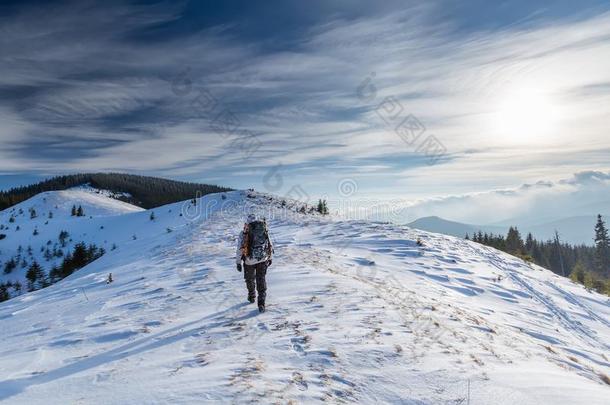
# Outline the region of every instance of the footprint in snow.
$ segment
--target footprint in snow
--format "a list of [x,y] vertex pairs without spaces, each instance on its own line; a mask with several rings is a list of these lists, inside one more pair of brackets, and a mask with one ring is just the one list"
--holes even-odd
[[305,339],[302,337],[294,337],[290,339],[292,348],[299,356],[303,356],[306,355],[305,348],[304,350],[303,344],[305,343]]
[[308,389],[308,385],[303,376],[300,372],[299,372],[294,371],[292,375],[292,380],[291,382],[296,385],[296,386],[299,390],[304,391]]

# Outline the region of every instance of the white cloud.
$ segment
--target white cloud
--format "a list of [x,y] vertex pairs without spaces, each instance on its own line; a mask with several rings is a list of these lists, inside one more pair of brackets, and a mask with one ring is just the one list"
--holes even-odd
[[534,224],[574,216],[604,214],[610,214],[610,172],[587,171],[577,173],[569,178],[556,181],[544,180],[514,188],[467,194],[424,199],[404,204],[400,212],[403,219],[406,223],[425,216],[436,216],[455,221],[480,225],[525,223]]
[[[228,174],[245,173],[237,186],[260,186],[264,169],[281,162],[302,182],[311,184],[316,193],[335,193],[336,175],[360,180],[360,192],[413,197],[463,193],[513,186],[540,178],[556,180],[568,173],[607,167],[610,142],[606,133],[610,94],[610,14],[586,19],[511,26],[500,30],[462,33],[455,30],[451,21],[438,22],[435,4],[408,6],[379,15],[354,20],[336,19],[312,27],[290,50],[268,51],[255,41],[246,42],[233,37],[222,27],[154,43],[130,38],[133,33],[180,17],[179,6],[138,7],[131,5],[107,8],[86,4],[79,7],[26,9],[17,16],[2,20],[0,85],[22,96],[0,98],[0,112],[3,167],[19,170],[132,170],[177,173],[186,177],[211,171]],[[518,140],[499,135],[488,119],[509,89],[531,85],[551,97],[560,117],[552,133],[540,138],[533,134],[520,134]],[[181,98],[172,92],[171,79],[187,67],[194,86],[206,86],[225,108],[236,113],[243,127],[259,135],[262,145],[255,158],[248,158],[221,142],[190,103],[195,92]],[[431,167],[412,159],[412,151],[373,111],[380,101],[390,95],[398,97],[406,113],[415,114],[446,147],[452,158]],[[96,141],[106,136],[122,143],[100,147],[94,153],[69,159],[54,155],[32,157],[24,146],[41,137],[52,138],[60,135]],[[356,89],[372,71],[378,94],[375,100],[359,100]],[[322,159],[338,168],[325,182],[310,168]],[[404,154],[403,163],[395,156]]]

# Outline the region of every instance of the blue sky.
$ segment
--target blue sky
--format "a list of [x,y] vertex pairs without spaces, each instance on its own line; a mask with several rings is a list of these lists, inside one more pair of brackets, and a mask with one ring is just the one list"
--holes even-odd
[[[494,191],[543,181],[562,182],[577,173],[608,172],[610,144],[606,129],[610,102],[610,4],[600,1],[474,1],[387,2],[319,1],[129,2],[3,2],[0,8],[0,189],[57,174],[91,171],[123,171],[283,193],[298,185],[312,197],[340,195],[339,185],[347,179],[357,185],[358,196],[419,200]],[[282,188],[268,182],[271,174],[282,177]]]

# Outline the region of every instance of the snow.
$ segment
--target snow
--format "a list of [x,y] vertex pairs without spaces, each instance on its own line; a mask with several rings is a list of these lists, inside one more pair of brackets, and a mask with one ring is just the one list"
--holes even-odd
[[[9,229],[0,229],[0,234],[6,235],[5,239],[0,240],[0,265],[18,255],[19,245],[23,251],[21,255],[28,265],[35,260],[49,271],[56,264],[61,263],[62,258],[58,257],[46,261],[42,249],[57,247],[67,253],[79,242],[93,243],[108,250],[112,248],[113,243],[123,243],[133,236],[133,227],[123,227],[122,223],[125,219],[124,214],[141,213],[130,217],[129,222],[143,222],[143,216],[147,216],[142,208],[111,198],[115,193],[86,186],[66,190],[41,193],[30,199],[0,212],[0,223]],[[19,267],[12,272],[4,275],[0,268],[0,282],[11,281],[18,281],[25,285],[25,275],[27,268]],[[58,246],[58,237],[62,229],[69,232],[71,241],[66,241],[66,247]],[[72,206],[82,207],[85,215],[81,217],[71,216]],[[31,209],[36,211],[36,218],[31,218]],[[30,245],[32,249],[32,255],[26,252]],[[14,222],[10,222],[10,217],[14,217]],[[38,234],[34,235],[36,229]]]
[[[294,213],[294,201],[283,207],[279,198],[241,191],[204,196],[194,206],[188,201],[154,209],[156,220],[150,221],[150,213],[109,200],[108,196],[84,191],[98,198],[85,208],[84,197],[72,191],[41,195],[21,204],[27,216],[27,207],[47,202],[70,208],[75,199],[82,201],[87,214],[96,212],[93,218],[55,217],[60,222],[48,232],[54,237],[65,226],[75,241],[85,238],[104,246],[116,243],[118,248],[51,287],[22,295],[0,304],[1,345],[0,350],[0,401],[13,404],[86,403],[122,404],[157,403],[306,403],[503,404],[606,404],[610,388],[601,378],[610,374],[610,303],[607,297],[591,292],[546,270],[487,247],[456,238],[379,222],[351,221]],[[267,313],[261,314],[247,302],[243,276],[234,266],[235,243],[245,215],[253,209],[268,217],[276,254],[268,273]],[[3,258],[5,245],[15,234],[0,242]],[[111,271],[115,282],[104,282]],[[23,229],[30,219],[20,218]],[[37,223],[42,236],[44,225]]]

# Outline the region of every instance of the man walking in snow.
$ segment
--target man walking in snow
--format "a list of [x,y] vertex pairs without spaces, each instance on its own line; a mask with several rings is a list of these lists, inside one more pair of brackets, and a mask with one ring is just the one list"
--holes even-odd
[[258,292],[258,308],[260,312],[265,312],[266,286],[266,280],[265,280],[267,268],[271,265],[273,249],[269,236],[267,225],[265,219],[260,220],[250,213],[239,236],[236,254],[236,258],[237,270],[241,272],[243,263],[244,277],[248,291],[248,302],[254,303],[256,296],[256,292]]

